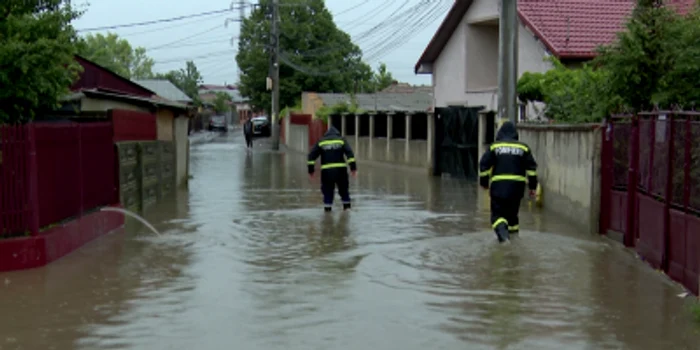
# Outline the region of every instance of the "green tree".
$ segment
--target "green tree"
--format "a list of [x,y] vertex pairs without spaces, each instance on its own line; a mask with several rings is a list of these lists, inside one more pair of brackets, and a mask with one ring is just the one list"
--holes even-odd
[[393,75],[389,72],[385,63],[380,63],[377,72],[373,73],[372,82],[374,86],[374,91],[380,91],[392,85],[395,81]]
[[676,12],[669,8],[664,6],[662,0],[638,0],[637,6],[626,26],[627,30],[619,33],[617,42],[611,45],[601,47],[597,62],[610,72],[608,79],[611,92],[620,96],[625,107],[634,110],[651,110],[656,103],[662,102],[660,94],[668,89],[667,80],[663,78],[672,68],[674,64],[674,57],[679,48],[681,26],[677,25],[680,18]]
[[1,0],[0,8],[0,123],[18,123],[32,120],[38,111],[52,109],[58,106],[60,97],[67,93],[80,72],[80,67],[74,59],[76,48],[77,35],[70,23],[81,15],[63,0]]
[[232,104],[232,99],[230,95],[223,92],[217,92],[215,97],[213,101],[214,109],[217,114],[222,114],[227,112],[231,110],[230,102]]
[[700,103],[700,48],[700,10],[697,6],[688,16],[681,16],[671,8],[665,7],[662,0],[638,0],[638,4],[626,26],[626,30],[618,33],[618,40],[612,44],[599,48],[599,55],[594,61],[580,69],[568,69],[555,61],[554,69],[543,74],[526,72],[518,81],[518,95],[522,101],[540,101],[547,104],[546,115],[556,120],[574,122],[598,121],[615,112],[650,110],[657,106],[661,108],[685,107],[690,108]]
[[155,78],[162,79],[167,79],[170,81],[194,101],[195,105],[201,105],[201,101],[198,90],[203,81],[201,74],[193,61],[187,61],[185,67],[178,70],[174,70],[163,74],[157,74]]
[[[303,91],[328,92],[353,92],[372,78],[372,69],[361,60],[361,51],[351,40],[349,35],[337,28],[330,13],[326,8],[323,0],[286,0],[280,7],[280,26],[282,35],[280,37],[280,106],[293,106]],[[243,21],[236,60],[242,72],[239,88],[242,95],[248,97],[254,107],[270,110],[270,94],[266,87],[266,80],[270,71],[270,0],[260,0],[260,6],[253,10],[250,16]]]
[[79,54],[84,57],[101,65],[128,79],[148,79],[153,77],[152,69],[154,65],[154,60],[147,56],[145,48],[139,47],[133,48],[127,39],[120,38],[117,34],[109,33],[106,36],[98,33],[94,35],[89,34],[80,40],[79,46]]

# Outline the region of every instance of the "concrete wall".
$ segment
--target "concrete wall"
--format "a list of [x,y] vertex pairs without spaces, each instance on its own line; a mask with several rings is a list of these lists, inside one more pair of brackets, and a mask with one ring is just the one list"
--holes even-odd
[[[428,140],[379,137],[361,137],[357,135],[346,135],[347,122],[346,117],[342,115],[342,125],[341,132],[353,149],[356,159],[359,163],[368,162],[383,164],[395,165],[426,169],[428,173],[432,171],[432,160],[434,136],[434,121],[431,115],[427,117],[427,126]],[[285,117],[285,144],[291,150],[302,152],[309,152],[309,126],[291,124]],[[407,116],[406,134],[411,135],[410,116]],[[372,120],[374,116],[365,116],[370,118],[370,135],[375,134]],[[359,131],[359,118],[355,118],[355,130]],[[388,134],[393,133],[389,127]]]
[[538,178],[543,189],[545,209],[554,212],[591,233],[597,233],[600,213],[601,130],[598,125],[536,125],[518,124],[519,139],[529,145],[538,164]]
[[161,141],[173,141],[173,122],[174,114],[172,111],[165,109],[159,109],[156,114],[157,122],[157,139]]
[[287,147],[293,150],[305,153],[309,153],[309,135],[308,126],[304,125],[289,124],[289,128],[287,128],[288,137],[285,138],[285,140]]
[[182,116],[174,119],[173,128],[175,151],[175,186],[179,187],[187,184],[189,176],[188,172],[189,154],[188,121],[189,121],[187,117]]
[[175,148],[173,142],[159,141],[145,141],[143,142],[117,142],[117,146],[119,162],[119,181],[120,203],[127,209],[138,213],[165,198],[173,192],[175,181]]
[[408,142],[404,139],[396,139],[359,137],[349,136],[348,141],[353,148],[357,161],[367,161],[425,168],[429,168],[431,165],[428,158],[428,142],[424,140],[412,140]]

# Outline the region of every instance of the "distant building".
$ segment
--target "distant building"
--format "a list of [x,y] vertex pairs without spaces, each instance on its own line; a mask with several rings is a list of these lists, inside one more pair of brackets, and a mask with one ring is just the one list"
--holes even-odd
[[402,83],[395,80],[390,86],[380,91],[380,92],[385,93],[408,93],[419,92],[432,93],[433,89],[432,85],[413,85],[406,83]]
[[166,79],[148,79],[146,80],[134,80],[134,82],[156,93],[158,97],[188,105],[192,103],[192,99],[188,96],[170,81]]
[[231,85],[222,85],[204,84],[199,86],[199,95],[202,102],[211,107],[218,92],[222,92],[231,96],[232,104],[236,111],[240,120],[244,120],[250,117],[258,115],[260,113],[255,113],[252,109],[247,99],[242,96],[237,86]]
[[314,116],[319,109],[324,106],[331,107],[343,103],[350,104],[354,101],[359,109],[369,113],[403,113],[430,112],[432,109],[432,104],[433,98],[432,93],[416,89],[416,90],[405,92],[381,92],[370,94],[357,94],[353,96],[349,94],[341,93],[326,93],[302,92],[302,113]]

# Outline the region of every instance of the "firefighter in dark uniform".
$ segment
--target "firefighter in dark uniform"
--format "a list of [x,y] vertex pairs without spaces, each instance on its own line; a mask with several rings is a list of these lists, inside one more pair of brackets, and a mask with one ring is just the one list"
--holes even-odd
[[480,161],[480,185],[490,191],[491,213],[491,223],[500,243],[509,240],[510,234],[519,233],[519,224],[518,215],[520,204],[525,192],[526,184],[529,190],[529,196],[534,197],[537,186],[537,164],[528,145],[518,141],[518,134],[515,126],[512,122],[508,121],[502,125],[497,134],[496,140],[484,154]]
[[313,177],[316,158],[321,157],[321,189],[323,194],[324,210],[329,213],[332,209],[333,200],[336,185],[342,201],[344,210],[349,210],[351,207],[351,199],[349,193],[349,181],[347,169],[349,164],[352,175],[356,176],[357,168],[352,148],[340,134],[336,128],[331,126],[325,134],[313,147],[308,155],[308,172],[310,177]]

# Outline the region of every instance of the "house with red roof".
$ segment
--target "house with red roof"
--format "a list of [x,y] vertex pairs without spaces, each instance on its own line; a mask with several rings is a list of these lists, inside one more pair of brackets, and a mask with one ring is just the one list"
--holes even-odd
[[[432,74],[434,106],[443,107],[450,105],[483,106],[488,110],[495,110],[497,106],[499,27],[500,0],[455,0],[454,4],[415,65],[415,74]],[[621,31],[635,6],[636,0],[518,0],[519,33],[518,38],[518,77],[524,72],[545,72],[553,67],[544,59],[552,54],[567,66],[575,66],[595,57],[598,45],[614,42],[617,32]],[[681,12],[685,12],[692,7],[695,0],[668,0],[667,4],[674,7]]]

